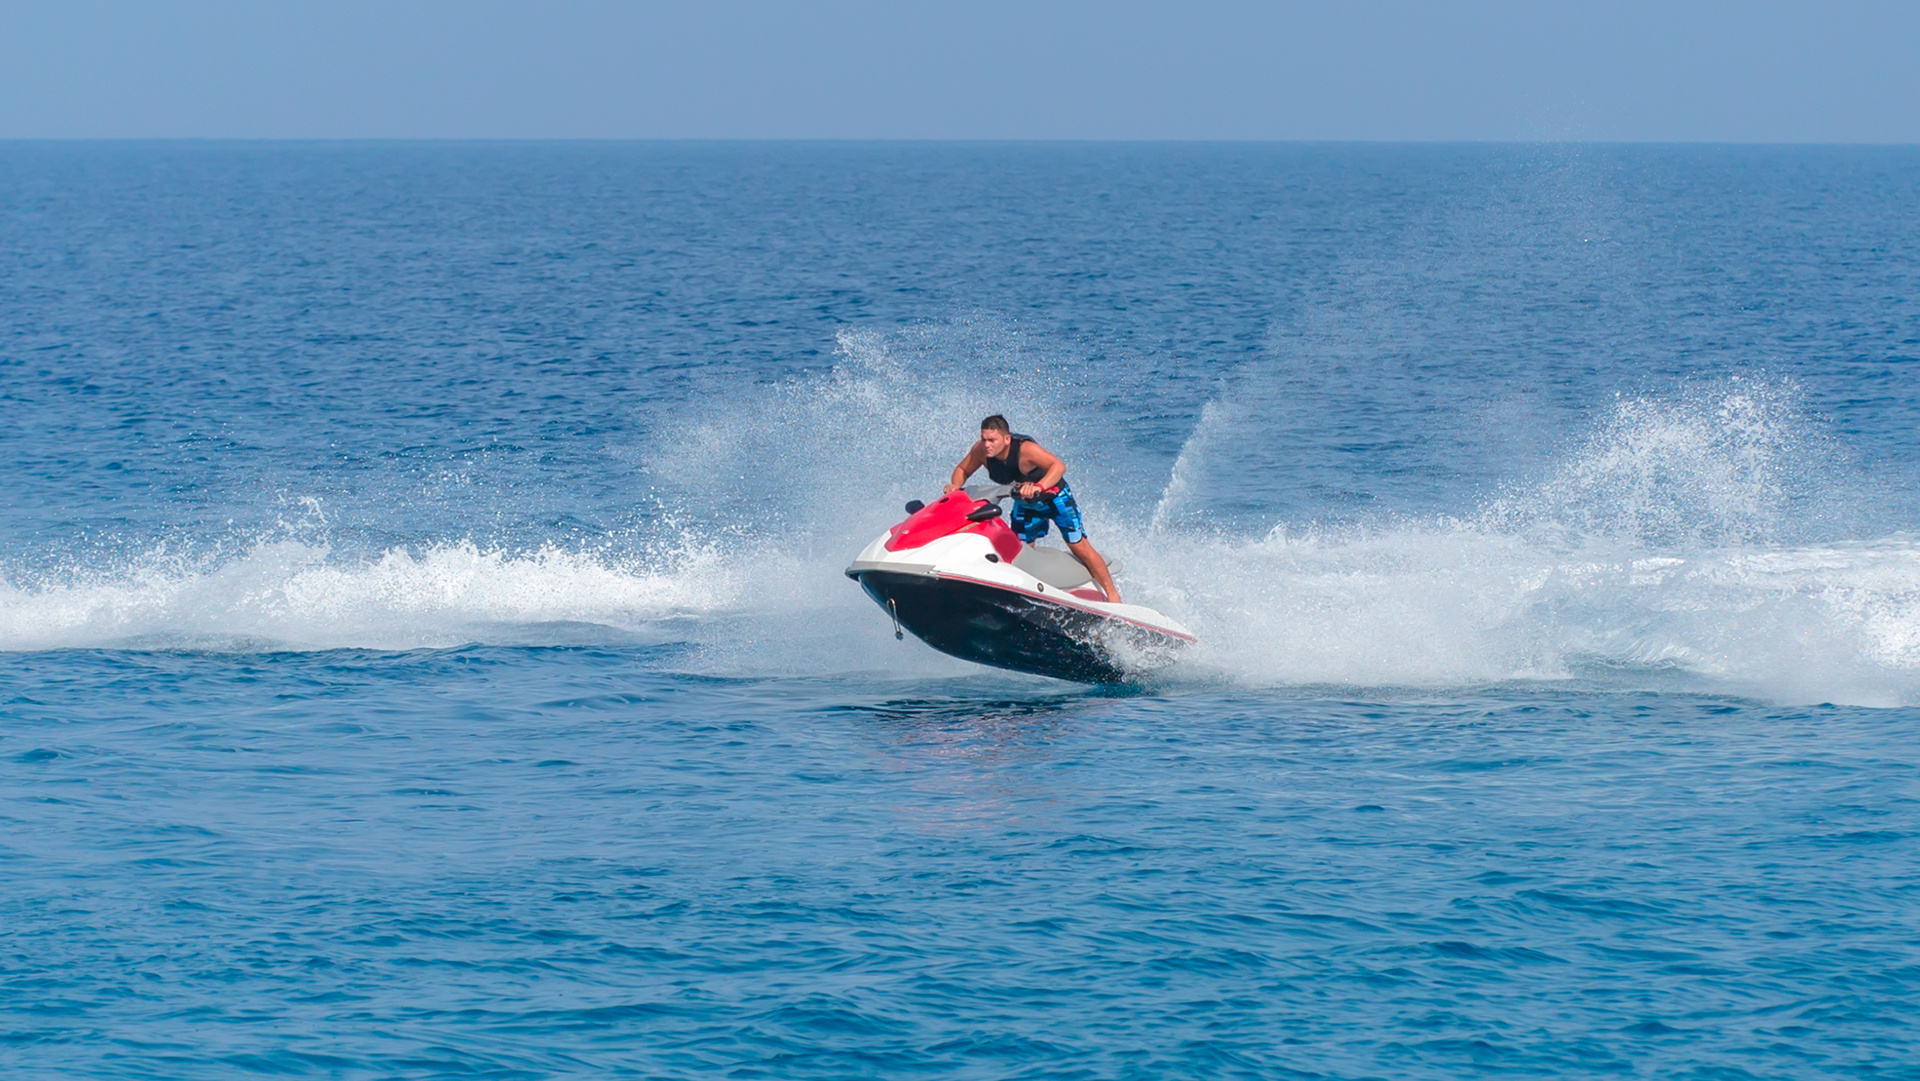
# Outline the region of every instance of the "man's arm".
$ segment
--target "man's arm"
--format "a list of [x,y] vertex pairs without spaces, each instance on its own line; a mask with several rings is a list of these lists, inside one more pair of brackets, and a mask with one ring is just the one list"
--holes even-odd
[[1038,483],[1020,485],[1018,490],[1024,499],[1031,499],[1040,491],[1057,485],[1063,479],[1066,468],[1063,461],[1034,442],[1028,441],[1022,447],[1021,463],[1017,463],[1023,472],[1031,468],[1042,468],[1046,471]]
[[977,441],[953,470],[949,482],[943,490],[943,494],[951,492],[963,486],[967,478],[985,463],[986,455],[983,441]]

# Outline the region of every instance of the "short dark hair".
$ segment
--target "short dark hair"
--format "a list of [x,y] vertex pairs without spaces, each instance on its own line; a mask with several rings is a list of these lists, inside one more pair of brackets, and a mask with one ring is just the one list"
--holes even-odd
[[982,421],[980,427],[980,431],[996,431],[1010,433],[1010,426],[1004,417],[998,413],[987,417]]

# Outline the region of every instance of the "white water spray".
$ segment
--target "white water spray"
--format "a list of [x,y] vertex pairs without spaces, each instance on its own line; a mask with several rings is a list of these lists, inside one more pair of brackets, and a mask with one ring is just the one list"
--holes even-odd
[[1282,522],[1263,535],[1233,536],[1208,526],[1203,499],[1215,453],[1258,436],[1255,412],[1222,401],[1209,406],[1157,500],[1127,503],[1114,478],[1165,468],[1090,450],[1104,437],[1077,411],[1076,358],[1047,355],[993,325],[887,336],[847,334],[834,372],[734,395],[690,417],[658,419],[659,441],[703,463],[694,478],[660,470],[655,498],[679,510],[681,523],[641,542],[587,549],[486,549],[458,540],[348,559],[314,538],[260,540],[235,559],[157,553],[116,566],[0,575],[0,648],[403,649],[478,644],[683,641],[704,670],[728,674],[965,673],[979,670],[891,637],[886,621],[840,571],[854,550],[897,517],[902,501],[934,492],[986,412],[1007,411],[1069,458],[1095,541],[1124,563],[1128,597],[1166,610],[1202,636],[1175,676],[1245,685],[1452,688],[1520,681],[1748,694],[1781,700],[1895,704],[1920,702],[1920,545],[1906,534],[1848,537],[1832,491],[1837,458],[1788,385],[1748,379],[1621,400],[1539,480],[1517,481],[1465,514],[1334,528]]

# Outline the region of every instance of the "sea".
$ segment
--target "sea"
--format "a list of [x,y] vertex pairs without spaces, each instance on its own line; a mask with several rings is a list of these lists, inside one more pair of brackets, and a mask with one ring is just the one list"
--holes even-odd
[[[10,1079],[455,1078],[1920,1078],[1920,148],[1664,145],[916,143],[0,142],[0,1074]],[[939,488],[991,412],[1056,452],[1123,591],[1198,634],[1176,664],[1119,687],[1088,687],[979,667],[906,639],[842,571],[861,546]]]

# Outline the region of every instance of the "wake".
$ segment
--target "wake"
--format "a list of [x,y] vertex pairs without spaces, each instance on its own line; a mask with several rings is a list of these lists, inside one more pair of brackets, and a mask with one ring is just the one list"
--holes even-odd
[[[1900,531],[1868,536],[1848,524],[1843,461],[1785,384],[1738,378],[1657,397],[1622,398],[1543,475],[1510,483],[1464,514],[1335,526],[1283,522],[1249,535],[1207,521],[1202,497],[1235,449],[1260,436],[1258,410],[1228,399],[1211,405],[1151,502],[1127,508],[1110,497],[1140,465],[1105,466],[1071,434],[1055,442],[1067,458],[1090,463],[1083,505],[1103,549],[1124,562],[1123,588],[1200,634],[1173,677],[1242,687],[1459,688],[1525,682],[1619,690],[1677,690],[1876,705],[1920,704],[1920,542]],[[402,650],[479,644],[686,643],[680,664],[728,675],[960,675],[978,670],[913,643],[894,643],[887,622],[840,572],[854,551],[896,518],[900,503],[933,491],[980,415],[1003,409],[1068,434],[1093,431],[1067,403],[1088,392],[1062,379],[1037,392],[1024,342],[996,362],[990,333],[954,362],[951,336],[920,342],[909,335],[843,337],[841,365],[830,375],[736,396],[697,417],[658,419],[659,444],[687,448],[728,484],[676,487],[664,467],[655,497],[683,513],[642,545],[486,547],[458,539],[346,558],[313,539],[258,538],[235,556],[183,557],[181,544],[115,565],[0,572],[0,649]],[[855,492],[823,494],[808,478],[843,450],[838,431],[871,432],[874,473]],[[757,507],[758,525],[744,531],[710,526],[741,505]]]

